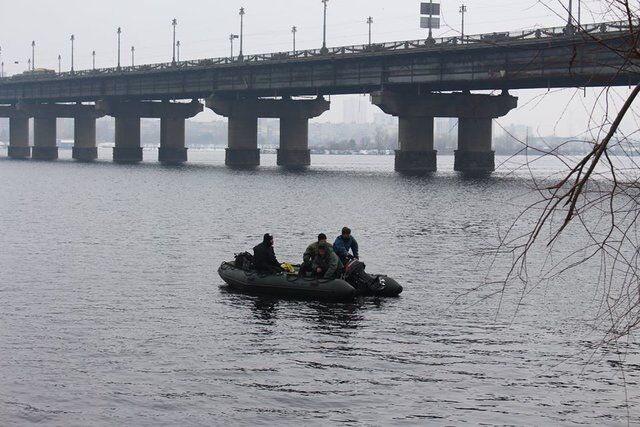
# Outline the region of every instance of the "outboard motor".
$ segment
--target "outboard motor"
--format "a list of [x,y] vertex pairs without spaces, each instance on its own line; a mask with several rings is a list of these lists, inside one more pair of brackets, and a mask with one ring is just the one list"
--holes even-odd
[[366,265],[362,262],[354,258],[346,264],[344,276],[345,280],[355,288],[360,291],[368,291],[375,294],[380,292],[385,289],[385,284],[383,280],[380,280],[380,276],[372,276],[365,272]]

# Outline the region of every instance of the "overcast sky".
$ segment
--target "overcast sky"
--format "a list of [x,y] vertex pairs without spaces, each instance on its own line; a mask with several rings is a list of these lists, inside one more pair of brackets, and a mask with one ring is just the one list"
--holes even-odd
[[[299,49],[320,47],[322,40],[322,4],[320,0],[98,0],[0,0],[0,43],[6,74],[22,72],[31,53],[31,41],[36,41],[36,67],[57,69],[57,56],[62,54],[64,70],[70,66],[70,35],[75,34],[75,68],[91,68],[91,51],[97,51],[97,67],[115,66],[117,53],[116,27],[122,26],[122,62],[128,64],[131,60],[131,45],[136,47],[136,63],[150,63],[170,61],[172,52],[172,18],[178,19],[177,37],[181,42],[181,59],[225,56],[229,54],[229,33],[239,33],[238,8],[245,7],[244,54],[291,50],[291,26],[298,26],[297,45]],[[419,0],[329,0],[328,19],[328,45],[362,44],[367,40],[366,17],[373,16],[373,41],[384,41],[426,38],[425,30],[419,28]],[[561,26],[566,21],[565,0],[465,0],[468,10],[465,27],[467,34],[497,31],[518,30],[543,26]],[[565,93],[548,96],[540,103],[530,103],[541,91],[518,91],[523,107],[503,119],[504,125],[512,122],[528,124],[539,129],[541,133],[578,131],[579,125],[574,129],[567,123],[556,124],[570,96]],[[443,28],[435,32],[436,36],[456,35],[460,30],[460,16],[458,9],[463,0],[441,0]],[[584,0],[582,10],[583,22],[605,20],[601,13],[605,1]],[[581,99],[569,108],[573,122],[585,119],[582,103],[589,100]],[[337,120],[341,118],[340,97],[335,97],[334,108],[317,120]],[[213,117],[209,112],[203,119]]]

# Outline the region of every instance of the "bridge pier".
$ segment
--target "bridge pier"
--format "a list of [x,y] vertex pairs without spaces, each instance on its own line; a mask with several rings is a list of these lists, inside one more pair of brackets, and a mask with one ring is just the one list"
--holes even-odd
[[79,161],[89,162],[97,159],[96,132],[96,117],[75,117],[74,122],[74,145],[72,149],[72,158]]
[[161,118],[161,132],[159,154],[159,162],[166,164],[179,164],[187,161],[187,149],[185,145],[185,120],[196,115],[203,110],[203,106],[196,99],[189,103],[153,102],[132,102],[102,101],[97,104],[108,115],[115,117],[116,124],[115,145],[113,158],[114,162],[125,163],[136,163],[142,161],[143,157],[140,138],[140,118]]
[[9,138],[8,157],[16,159],[25,159],[31,157],[31,148],[29,145],[29,117],[27,116],[16,115],[9,118],[10,134]]
[[310,165],[310,152],[308,144],[308,118],[298,118],[284,117],[280,119],[280,146],[277,152],[277,165],[292,168],[302,168]]
[[459,119],[459,134],[458,149],[455,153],[455,163],[454,170],[469,173],[487,173],[495,170],[494,152],[492,148],[492,119],[505,115],[517,105],[517,98],[504,93],[498,96],[463,93],[434,93],[420,94],[386,90],[371,94],[372,103],[387,113],[399,117],[399,141],[396,153],[396,172],[423,173],[436,171],[436,153],[433,140],[433,117],[453,117]]
[[34,145],[32,151],[32,158],[36,160],[54,160],[58,159],[58,150],[56,137],[57,131],[56,117],[40,116],[34,116]]
[[464,118],[460,117],[458,124],[458,150],[455,151],[454,171],[474,173],[477,172],[491,172],[495,170],[495,153],[492,149],[492,132],[493,118]]
[[395,170],[399,172],[412,173],[422,173],[435,172],[437,169],[437,152],[434,148],[434,116],[399,116],[398,150],[395,153]]
[[228,145],[225,162],[228,166],[251,167],[260,165],[259,151],[257,145],[257,118],[280,118],[280,146],[277,152],[277,165],[292,168],[302,168],[310,165],[310,151],[308,145],[308,120],[313,117],[317,117],[329,109],[330,103],[323,98],[296,100],[290,98],[274,99],[244,98],[236,99],[228,97],[213,96],[207,99],[207,107],[211,109],[218,114],[229,118],[229,130]]
[[[104,115],[92,105],[72,104],[41,104],[19,103],[16,107],[19,112],[26,116],[34,116],[34,142],[32,158],[44,160],[54,160],[58,158],[58,148],[56,142],[57,118],[74,118],[74,137],[73,158],[82,161],[91,161],[97,158],[95,119]],[[25,124],[17,124],[21,128]],[[28,138],[28,128],[25,136]],[[19,135],[25,131],[18,131]]]
[[143,154],[141,145],[140,128],[140,117],[131,117],[115,116],[115,146],[113,149],[113,161],[117,163],[137,163],[143,161]]
[[247,112],[247,114],[233,115],[228,116],[228,147],[225,152],[225,163],[227,166],[240,167],[248,167],[259,166],[260,162],[260,152],[257,146],[257,128],[258,116]]

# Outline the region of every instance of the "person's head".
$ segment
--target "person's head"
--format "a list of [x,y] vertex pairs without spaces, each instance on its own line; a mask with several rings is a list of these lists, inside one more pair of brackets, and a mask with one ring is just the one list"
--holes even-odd
[[318,247],[318,252],[319,256],[324,257],[327,253],[327,247],[326,243],[320,243]]
[[325,242],[327,241],[327,237],[324,233],[320,233],[318,236],[318,242],[320,243]]
[[349,239],[349,238],[351,234],[351,229],[347,227],[343,227],[342,230],[341,237],[344,239]]
[[272,246],[273,244],[273,236],[268,233],[266,233],[263,237],[263,242],[267,244]]

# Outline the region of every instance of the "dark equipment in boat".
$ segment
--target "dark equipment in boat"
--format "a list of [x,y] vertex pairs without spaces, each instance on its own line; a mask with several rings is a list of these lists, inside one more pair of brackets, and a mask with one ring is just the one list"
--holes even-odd
[[355,258],[353,258],[347,264],[345,268],[344,279],[356,289],[362,293],[366,293],[369,292],[375,294],[382,293],[386,286],[385,279],[380,276],[373,276],[365,272],[366,265],[362,262]]

